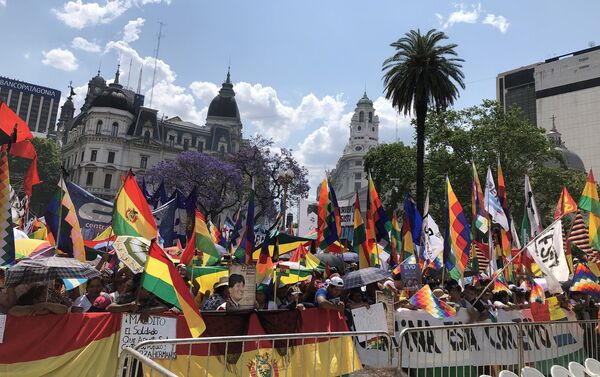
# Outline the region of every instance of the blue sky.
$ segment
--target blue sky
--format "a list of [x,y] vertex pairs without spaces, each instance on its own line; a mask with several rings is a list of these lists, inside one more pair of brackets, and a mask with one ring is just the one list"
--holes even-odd
[[[389,103],[382,98],[381,62],[393,52],[388,45],[408,30],[438,28],[446,32],[463,59],[467,85],[456,105],[460,108],[480,103],[483,98],[495,98],[495,76],[500,72],[587,47],[590,41],[600,42],[600,3],[588,1],[490,1],[472,2],[420,1],[299,1],[89,0],[0,0],[0,24],[3,30],[3,58],[0,64],[1,75],[60,89],[64,94],[71,79],[81,101],[85,95],[85,85],[101,64],[103,77],[111,80],[120,57],[123,74],[121,82],[136,87],[140,66],[144,66],[142,92],[149,93],[159,19],[166,23],[160,53],[153,107],[170,116],[178,115],[187,120],[203,124],[207,106],[223,80],[230,59],[245,135],[260,133],[273,138],[279,146],[293,148],[299,160],[310,169],[312,184],[333,167],[348,138],[348,120],[365,86],[380,115],[382,141],[394,141],[397,123],[399,139],[411,143],[413,133],[406,118],[396,116]],[[128,76],[129,62],[133,62],[131,80]]]

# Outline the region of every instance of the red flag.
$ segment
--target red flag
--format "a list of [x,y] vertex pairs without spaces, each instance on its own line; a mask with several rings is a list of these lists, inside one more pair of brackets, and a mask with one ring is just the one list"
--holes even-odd
[[32,186],[41,183],[38,173],[37,164],[37,153],[33,145],[30,140],[23,140],[12,145],[11,144],[10,153],[11,155],[31,160],[31,163],[24,177],[23,187],[28,196],[31,198],[32,194]]
[[4,144],[8,144],[9,142],[16,143],[26,140],[32,140],[33,136],[26,123],[15,113],[10,109],[6,103],[0,101],[0,143]]
[[566,186],[563,186],[561,194],[554,213],[554,221],[562,216],[567,214],[576,212],[577,208],[577,204],[576,203],[567,190]]

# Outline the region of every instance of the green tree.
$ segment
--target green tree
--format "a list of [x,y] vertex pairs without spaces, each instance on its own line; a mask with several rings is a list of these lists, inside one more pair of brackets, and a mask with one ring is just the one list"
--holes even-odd
[[416,117],[416,139],[417,143],[416,168],[416,179],[417,201],[418,208],[422,211],[424,198],[426,119],[430,105],[437,111],[452,105],[459,95],[457,85],[464,88],[464,75],[461,70],[463,59],[457,58],[456,44],[441,45],[442,41],[448,38],[444,33],[433,29],[422,35],[420,30],[412,30],[390,45],[396,50],[393,56],[385,60],[383,64],[385,92],[386,98],[392,100],[392,105],[405,114],[414,113]]
[[401,206],[404,192],[411,190],[414,182],[414,177],[416,170],[416,148],[411,146],[407,146],[400,142],[388,144],[382,144],[375,148],[370,149],[364,158],[364,164],[365,170],[371,173],[375,185],[382,198],[384,206],[387,210],[392,212]]
[[[506,185],[510,212],[518,227],[523,214],[524,196],[524,174],[528,172],[544,226],[550,223],[563,184],[576,199],[581,192],[586,180],[585,172],[575,171],[564,166],[562,156],[547,139],[544,130],[524,120],[517,108],[506,112],[494,101],[484,100],[482,104],[461,110],[451,110],[430,113],[427,119],[427,161],[425,182],[430,191],[430,212],[438,222],[442,222],[445,202],[445,176],[449,177],[459,200],[470,218],[471,172],[471,162],[475,163],[483,186],[485,182],[487,167],[491,168],[495,181],[497,177],[497,163],[500,158]],[[367,155],[367,164],[375,164],[379,166],[368,166],[375,181],[384,183],[394,177],[406,175],[410,177],[414,176],[414,168],[402,158],[390,157],[392,153],[402,155],[407,147],[397,144],[383,144],[371,150]],[[550,167],[547,161],[559,161],[558,167]],[[383,156],[378,159],[372,156]]]
[[[45,211],[49,201],[56,191],[62,162],[59,145],[54,140],[45,138],[34,138],[32,142],[36,150],[38,157],[38,172],[42,183],[34,186],[30,203],[30,213],[41,217]],[[10,176],[11,184],[16,192],[21,198],[25,194],[23,190],[23,178],[26,171],[30,164],[29,160],[17,157],[11,157],[9,161]]]

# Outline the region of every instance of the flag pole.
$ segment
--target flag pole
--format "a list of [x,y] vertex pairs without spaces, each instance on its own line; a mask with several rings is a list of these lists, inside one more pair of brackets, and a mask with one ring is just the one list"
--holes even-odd
[[58,251],[60,251],[59,246],[60,238],[60,234],[62,223],[62,209],[64,194],[64,180],[63,176],[64,168],[65,167],[61,166],[59,176],[60,198],[59,202],[58,215],[58,223],[56,237],[55,242],[55,246]]

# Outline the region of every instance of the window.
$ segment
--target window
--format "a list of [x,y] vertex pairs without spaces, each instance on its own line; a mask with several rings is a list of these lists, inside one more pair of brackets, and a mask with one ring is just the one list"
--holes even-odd
[[141,156],[140,163],[140,168],[145,169],[147,168],[147,164],[148,158],[147,156]]
[[361,182],[355,182],[354,189],[354,191],[358,192],[360,190],[361,186]]
[[175,136],[173,135],[169,135],[169,144],[172,148],[173,147],[175,140]]
[[203,152],[204,144],[202,141],[199,141],[198,144],[198,150],[199,152]]
[[90,161],[96,161],[97,156],[97,152],[99,151],[95,150],[92,150],[91,153]]
[[361,166],[363,165],[363,161],[361,160],[357,160],[356,162],[355,160],[355,165],[357,166]]
[[361,131],[362,129],[361,125],[360,127],[359,125],[357,128],[358,131]]
[[70,165],[71,158],[70,155],[67,159],[66,166],[67,168],[71,166]]
[[373,118],[373,114],[374,113],[370,112],[368,114],[368,122],[371,123],[372,123]]
[[108,163],[114,163],[115,157],[115,152],[111,151],[109,151],[108,156]]
[[89,186],[93,185],[94,172],[88,172],[87,174],[86,181],[86,185]]
[[104,189],[109,189],[111,188],[112,174],[106,174],[105,176],[104,185]]
[[85,152],[86,151],[82,150],[81,155],[81,160],[79,161],[83,162],[85,154]]
[[362,177],[362,173],[355,173],[355,178],[356,180],[360,180]]
[[102,120],[98,120],[97,124],[96,125],[96,135],[100,135],[102,130],[102,126],[103,124]]
[[375,132],[375,127],[372,127],[372,131]]
[[150,133],[147,129],[144,134],[144,142],[145,144],[149,144],[150,137]]
[[189,139],[184,139],[183,142],[183,148],[186,152],[188,150],[189,144]]
[[361,111],[359,113],[359,122],[364,122],[364,113],[365,112]]
[[222,155],[226,154],[225,153],[225,146],[223,145],[221,145],[219,149],[219,151],[221,154]]
[[118,135],[118,130],[119,126],[117,122],[114,122],[112,126],[112,130],[111,135],[113,137],[117,137]]

